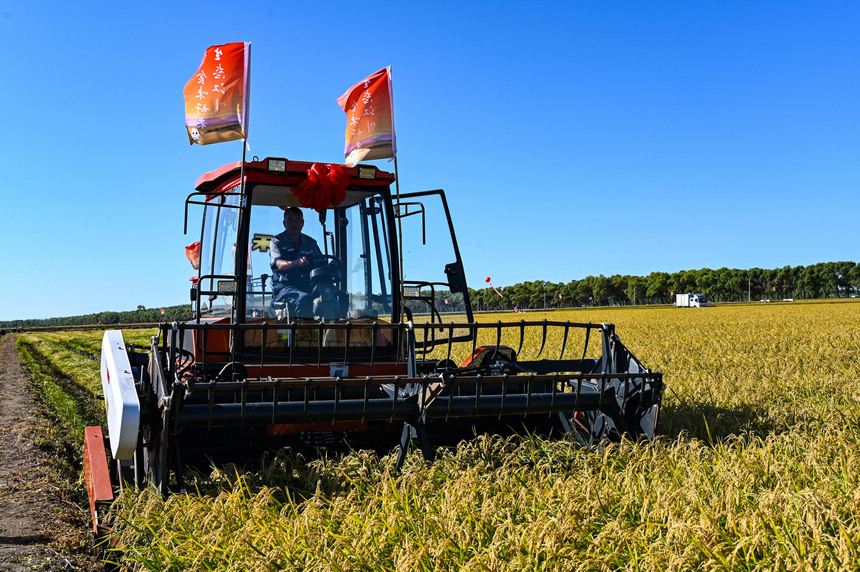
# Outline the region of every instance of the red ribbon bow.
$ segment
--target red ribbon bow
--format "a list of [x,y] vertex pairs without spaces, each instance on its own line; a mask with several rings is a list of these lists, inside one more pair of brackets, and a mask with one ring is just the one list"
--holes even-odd
[[326,208],[335,206],[341,203],[346,197],[346,188],[350,181],[349,175],[341,166],[334,164],[325,165],[315,162],[308,171],[308,178],[293,189],[293,193],[299,200],[302,207],[311,208],[319,212]]

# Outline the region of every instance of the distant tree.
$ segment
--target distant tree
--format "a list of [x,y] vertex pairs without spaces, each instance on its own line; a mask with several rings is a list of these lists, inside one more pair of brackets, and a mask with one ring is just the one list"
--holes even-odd
[[854,262],[843,261],[834,263],[833,269],[837,286],[837,296],[847,297],[850,296],[851,286],[851,272],[855,266]]
[[705,268],[696,272],[695,276],[696,284],[696,290],[704,295],[709,299],[713,299],[713,298],[717,291],[717,277],[711,269]]
[[647,282],[646,278],[637,276],[630,276],[627,280],[627,285],[625,290],[625,294],[631,304],[642,304],[647,296]]
[[670,275],[665,272],[652,272],[646,279],[647,288],[646,295],[648,298],[655,299],[665,302],[669,295],[669,287]]
[[592,300],[597,305],[607,305],[611,293],[610,286],[610,281],[602,274],[592,280]]
[[623,305],[631,303],[626,293],[629,277],[616,274],[611,276],[609,279],[609,290],[608,299],[610,304],[617,305]]
[[853,293],[860,291],[860,264],[855,264],[851,269],[849,273],[850,283]]
[[799,280],[799,285],[802,291],[803,298],[816,298],[822,296],[822,282],[817,265],[806,266],[801,272]]

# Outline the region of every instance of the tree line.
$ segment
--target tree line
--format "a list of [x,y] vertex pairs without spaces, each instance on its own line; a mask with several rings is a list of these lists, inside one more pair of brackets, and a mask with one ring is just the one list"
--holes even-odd
[[60,326],[129,324],[186,321],[192,319],[192,309],[191,304],[186,305],[168,306],[161,308],[147,308],[139,305],[136,310],[126,311],[110,311],[66,317],[39,319],[16,320],[0,322],[0,327],[12,329],[14,328]]
[[[746,270],[723,268],[678,271],[674,273],[654,272],[646,276],[614,275],[608,277],[601,275],[563,283],[555,283],[543,280],[529,281],[499,288],[500,296],[491,287],[468,290],[474,310],[498,310],[555,308],[576,306],[639,305],[673,303],[675,293],[701,292],[709,301],[722,302],[766,299],[847,297],[860,291],[860,265],[849,261],[819,263],[814,265],[766,269],[754,268]],[[191,320],[193,316],[191,304],[159,308],[145,308],[139,305],[135,311],[110,311],[60,318],[17,320],[0,322],[2,328],[170,322]],[[437,290],[436,299],[439,311],[453,311],[462,306],[462,295]],[[418,303],[412,311],[425,311],[426,307]]]
[[608,276],[592,276],[564,283],[555,283],[541,280],[524,282],[500,288],[501,297],[490,287],[469,291],[473,307],[478,310],[535,309],[577,306],[593,306],[672,303],[676,293],[702,293],[709,301],[726,302],[766,299],[847,297],[860,291],[860,265],[850,261],[818,263],[808,266],[787,266],[776,269],[751,268],[747,270],[723,268],[678,271],[674,273],[654,272],[646,276],[616,275]]

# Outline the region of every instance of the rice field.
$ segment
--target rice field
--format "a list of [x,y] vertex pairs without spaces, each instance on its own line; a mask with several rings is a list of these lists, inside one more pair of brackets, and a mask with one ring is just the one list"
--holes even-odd
[[[151,570],[777,570],[839,570],[860,568],[860,302],[832,300],[781,304],[726,305],[699,309],[658,308],[598,309],[528,314],[527,319],[613,322],[623,343],[649,368],[662,371],[667,387],[656,442],[615,444],[586,450],[569,441],[548,441],[527,435],[518,440],[484,436],[440,452],[432,465],[412,451],[401,474],[393,473],[394,455],[378,458],[364,451],[309,460],[282,450],[254,474],[229,465],[195,477],[196,492],[163,499],[147,491],[124,491],[114,506],[116,526],[107,557],[132,569]],[[481,321],[512,320],[512,315],[481,316]]]

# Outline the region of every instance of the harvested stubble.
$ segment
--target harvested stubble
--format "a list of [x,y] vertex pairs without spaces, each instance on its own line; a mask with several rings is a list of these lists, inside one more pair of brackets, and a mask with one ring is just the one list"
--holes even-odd
[[545,314],[549,320],[613,321],[623,342],[649,367],[663,371],[668,388],[656,443],[622,443],[587,451],[566,440],[551,442],[527,436],[518,441],[483,436],[439,455],[437,462],[427,465],[413,452],[402,475],[391,475],[392,457],[377,459],[365,452],[310,461],[284,451],[254,475],[229,466],[197,479],[198,494],[161,499],[148,492],[125,492],[117,505],[116,558],[131,566],[152,569],[274,570],[435,569],[683,570],[698,569],[848,569],[860,567],[860,387],[860,303],[845,302],[726,306],[698,309],[595,310]]

